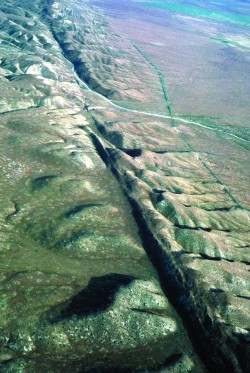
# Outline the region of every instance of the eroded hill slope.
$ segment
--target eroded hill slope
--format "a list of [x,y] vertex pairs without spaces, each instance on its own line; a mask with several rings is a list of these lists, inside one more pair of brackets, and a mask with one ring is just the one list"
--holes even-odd
[[[159,107],[166,106],[156,74],[132,45],[114,32],[110,33],[107,21],[82,1],[41,1],[5,1],[1,8],[2,29],[1,54],[1,134],[2,138],[1,223],[1,368],[3,372],[12,372],[119,371],[203,372],[204,368],[194,352],[189,336],[211,371],[248,371],[249,305],[249,215],[229,190],[210,169],[206,151],[193,149],[192,136],[208,136],[194,128],[176,128],[171,120],[120,109],[104,98],[140,103],[150,111],[151,95]],[[164,295],[157,276],[148,256],[156,267],[164,290],[171,302]],[[183,318],[189,337],[174,306]],[[210,132],[210,141],[216,141],[216,134]],[[124,192],[132,205],[134,216]]]

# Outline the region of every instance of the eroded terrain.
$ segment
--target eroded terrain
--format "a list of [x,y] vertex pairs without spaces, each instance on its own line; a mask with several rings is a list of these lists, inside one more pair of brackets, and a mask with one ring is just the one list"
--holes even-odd
[[172,119],[169,115],[168,101],[156,71],[130,42],[109,25],[106,18],[83,1],[5,1],[1,7],[1,135],[1,260],[0,367],[2,372],[86,372],[90,371],[211,372],[248,371],[249,305],[249,212],[230,186],[214,172],[211,159],[220,155],[206,144],[219,144],[224,148],[237,147],[230,137],[192,125]]

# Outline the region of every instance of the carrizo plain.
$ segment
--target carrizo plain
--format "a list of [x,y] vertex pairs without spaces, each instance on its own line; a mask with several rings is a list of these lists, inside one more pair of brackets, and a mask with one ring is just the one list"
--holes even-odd
[[250,4],[244,0],[216,1],[52,0],[2,0],[0,6],[0,154],[0,373],[60,373],[107,372],[198,373],[249,372],[250,290],[249,264],[250,260],[250,134],[249,130],[250,54]]

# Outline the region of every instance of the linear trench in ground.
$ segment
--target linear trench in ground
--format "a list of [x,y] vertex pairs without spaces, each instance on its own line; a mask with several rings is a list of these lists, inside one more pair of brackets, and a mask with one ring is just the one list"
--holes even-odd
[[[190,339],[195,348],[198,356],[200,356],[209,370],[215,372],[220,372],[233,371],[234,368],[228,357],[224,356],[222,358],[223,363],[212,361],[210,358],[211,354],[214,354],[216,347],[212,338],[208,338],[204,333],[199,322],[197,322],[199,318],[197,312],[199,311],[194,303],[188,299],[188,295],[186,289],[180,285],[181,269],[176,267],[173,254],[167,253],[150,230],[136,201],[131,198],[128,194],[121,178],[110,156],[105,147],[100,140],[103,137],[98,133],[99,135],[91,134],[92,139],[98,153],[108,167],[110,167],[113,173],[118,179],[132,207],[136,221],[139,227],[145,250],[157,270],[164,292],[180,316],[187,330]],[[114,104],[104,96],[91,90],[93,92],[107,101],[113,106],[127,111],[171,119],[169,116],[163,116],[151,113],[146,113],[134,110],[126,109]],[[54,31],[51,31],[54,37],[58,43],[65,57],[74,67],[75,71],[77,75],[77,68],[67,57],[67,51],[64,50],[56,36]],[[203,125],[194,122],[172,118],[187,123],[196,124],[203,127]],[[181,302],[180,299],[186,299],[188,302]],[[209,336],[213,333],[212,329]]]
[[[135,220],[138,225],[143,247],[156,270],[160,280],[161,287],[166,297],[172,305],[181,319],[188,335],[189,339],[192,344],[197,355],[203,363],[207,371],[217,373],[224,373],[236,371],[234,365],[222,350],[218,353],[221,355],[220,359],[211,359],[211,356],[217,356],[219,348],[215,343],[213,333],[214,329],[210,327],[209,338],[201,326],[199,318],[199,312],[206,312],[206,304],[201,304],[202,311],[197,309],[196,304],[191,300],[188,288],[182,285],[185,275],[175,262],[175,254],[168,253],[151,231],[145,219],[138,202],[128,194],[121,175],[115,166],[108,148],[105,147],[101,140],[102,136],[91,133],[92,140],[97,152],[105,163],[111,170],[120,183],[127,198],[130,203]],[[195,278],[194,283],[188,285],[195,285]],[[207,326],[201,325],[205,328]]]
[[[182,319],[186,312],[181,313],[174,299],[177,295],[180,298],[184,296],[183,291],[179,288],[177,292],[177,282],[174,286],[174,291],[169,294],[169,289],[172,285],[173,279],[167,278],[165,274],[163,274],[157,263],[158,259],[157,258],[159,254],[162,260],[162,249],[156,246],[156,241],[151,233],[146,226],[137,210],[135,204],[127,194],[123,186],[118,173],[108,153],[100,140],[102,136],[95,125],[96,134],[90,131],[87,132],[91,138],[97,152],[106,165],[106,166],[110,168],[113,174],[118,180],[127,199],[132,208],[133,215],[138,226],[140,235],[142,240],[143,247],[157,272],[160,280],[161,287],[166,297],[172,305],[182,321],[190,341],[197,355],[202,361],[205,367],[207,365],[205,357],[207,350],[203,351],[197,346],[201,346],[200,338],[195,338],[202,333],[198,330],[195,332],[190,332],[194,325],[187,326],[189,325],[188,320]],[[54,32],[52,33],[61,49],[65,58],[73,65],[75,73],[81,81],[81,79],[77,74],[77,70],[73,63],[68,58]],[[93,92],[109,101],[109,100],[97,92],[91,91]],[[168,262],[166,267],[170,268],[171,266],[170,262]],[[164,256],[164,263],[168,260]],[[156,253],[153,252],[156,247]],[[83,127],[82,130],[87,131]],[[95,123],[94,118],[92,123]]]
[[157,75],[162,89],[162,93],[165,101],[166,101],[167,109],[170,115],[163,115],[154,113],[131,109],[119,105],[115,103],[102,94],[96,91],[92,90],[86,82],[79,77],[78,73],[78,69],[75,65],[67,56],[67,52],[60,43],[55,31],[48,12],[48,6],[50,6],[50,1],[48,0],[47,8],[46,5],[43,10],[43,13],[51,33],[61,50],[64,57],[70,64],[72,68],[78,79],[77,83],[79,84],[79,81],[83,82],[83,83],[87,90],[102,98],[108,103],[114,107],[128,112],[141,114],[158,118],[170,119],[173,125],[176,121],[177,122],[189,124],[200,127],[213,132],[217,132],[241,141],[243,142],[250,143],[250,140],[248,140],[219,128],[219,129],[208,126],[198,122],[182,118],[174,115],[172,108],[172,103],[168,93],[167,87],[162,73],[155,65],[136,45],[131,42],[131,44],[144,59],[149,65]]

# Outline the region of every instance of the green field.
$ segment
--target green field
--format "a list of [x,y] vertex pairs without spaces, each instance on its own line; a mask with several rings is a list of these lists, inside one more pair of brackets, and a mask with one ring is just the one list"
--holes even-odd
[[224,11],[220,11],[200,6],[189,4],[182,2],[164,1],[148,1],[144,2],[139,2],[140,5],[150,6],[152,7],[164,9],[175,12],[181,13],[192,16],[205,18],[220,22],[228,22],[239,25],[243,26],[250,27],[250,16],[237,13],[233,12]]

